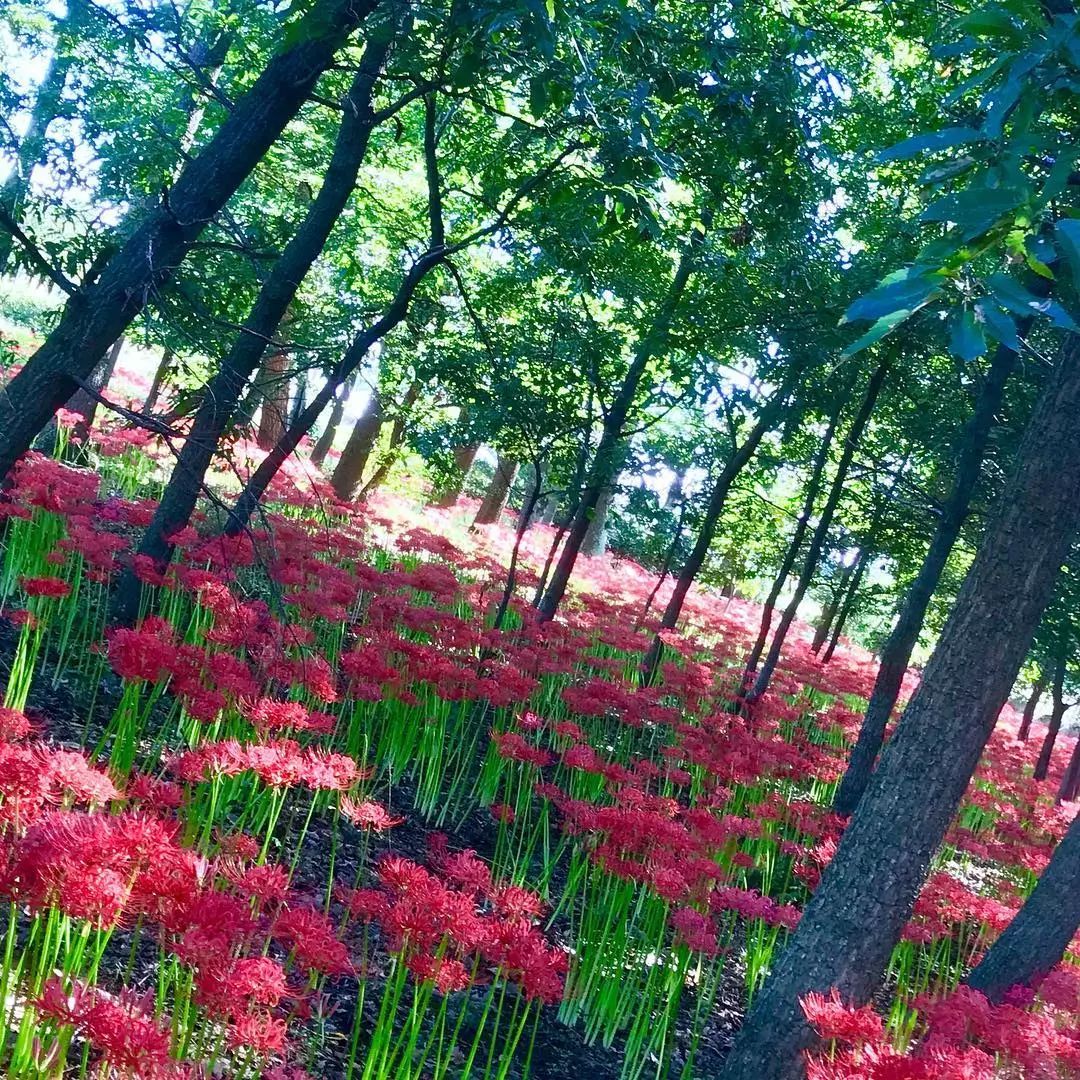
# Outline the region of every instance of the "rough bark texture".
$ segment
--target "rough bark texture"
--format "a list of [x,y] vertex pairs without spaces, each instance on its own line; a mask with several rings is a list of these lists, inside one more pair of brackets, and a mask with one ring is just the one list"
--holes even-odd
[[972,413],[964,427],[953,487],[944,505],[923,563],[908,591],[896,623],[882,649],[879,670],[859,735],[834,802],[834,810],[844,815],[851,815],[865,789],[884,738],[885,729],[900,692],[901,685],[924,622],[929,605],[967,514],[981,471],[982,463],[995,415],[1000,406],[1007,381],[1015,365],[1016,352],[1001,345],[996,351]]
[[187,164],[172,187],[108,261],[96,281],[70,297],[58,325],[18,375],[9,382],[0,401],[0,477],[5,476],[50,416],[77,389],[73,377],[86,378],[104,352],[123,334],[151,297],[175,272],[198,237],[267,151],[309,96],[321,74],[356,27],[375,6],[375,0],[318,0],[301,20],[287,45],[275,55],[244,97],[235,106],[205,148]]
[[89,391],[79,387],[66,404],[66,408],[81,415],[88,430],[93,424],[100,404],[96,396],[106,389],[111,379],[124,344],[124,338],[120,337],[112,346],[101,360],[95,367],[86,381]]
[[499,455],[498,456],[494,474],[473,521],[474,525],[497,523],[506,506],[510,491],[518,473],[519,463],[515,460]]
[[377,441],[384,419],[381,401],[378,392],[373,390],[364,413],[358,418],[331,478],[331,485],[338,497],[344,501],[352,500],[359,489],[365,468]]
[[1060,362],[1034,412],[1010,480],[920,684],[795,933],[757,998],[719,1075],[722,1080],[786,1080],[804,1075],[801,1053],[813,1040],[798,1001],[807,993],[837,987],[844,998],[865,1003],[877,987],[937,848],[958,806],[1052,593],[1080,519],[1080,336],[1069,336]]
[[842,497],[848,471],[889,369],[889,361],[883,360],[871,376],[858,411],[849,430],[833,482],[811,541],[793,597],[786,608],[774,633],[767,656],[746,699],[751,702],[761,697],[767,689],[778,662],[789,629],[795,618],[799,606],[816,572],[834,515]]
[[1046,734],[1034,770],[1034,778],[1041,781],[1046,779],[1052,754],[1067,706],[1063,697],[1063,689],[1067,663],[1063,657],[1057,662],[1052,687],[1052,695],[1053,703]]
[[317,440],[311,456],[312,463],[317,466],[321,466],[332,446],[344,415],[344,410],[352,391],[354,378],[350,377],[343,385],[340,391],[335,397],[331,412],[326,425]]
[[1056,799],[1057,802],[1067,801],[1072,803],[1080,792],[1080,738],[1078,738],[1070,755],[1070,759],[1062,777]]
[[707,226],[707,222],[696,230],[680,262],[671,285],[648,330],[639,343],[625,377],[605,416],[601,437],[577,508],[568,528],[562,550],[546,591],[537,607],[541,621],[550,621],[557,612],[571,577],[592,516],[603,488],[614,480],[625,450],[622,444],[625,425],[651,359],[665,348],[677,311],[695,268]]
[[268,353],[263,362],[258,378],[258,394],[260,405],[260,416],[256,440],[261,449],[270,450],[284,434],[287,428],[289,400],[288,352],[278,349]]
[[744,683],[748,684],[754,674],[767,641],[775,606],[800,552],[823,478],[830,451],[843,409],[839,406],[830,419],[828,427],[814,458],[805,492],[803,505],[792,537],[762,610],[762,615],[757,637],[746,662]]
[[1032,892],[1004,932],[993,944],[967,979],[968,984],[995,1002],[1000,1002],[1008,988],[1017,985],[1028,986],[1051,970],[1063,959],[1065,951],[1080,925],[1080,815],[1073,820]]
[[1023,711],[1021,724],[1018,733],[1018,740],[1027,741],[1030,735],[1030,731],[1038,704],[1046,688],[1048,681],[1045,675],[1040,673],[1027,700]]

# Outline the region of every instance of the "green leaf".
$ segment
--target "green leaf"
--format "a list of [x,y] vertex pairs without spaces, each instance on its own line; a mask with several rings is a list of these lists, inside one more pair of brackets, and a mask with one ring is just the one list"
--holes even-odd
[[879,153],[876,158],[882,162],[905,160],[925,152],[934,152],[981,140],[985,137],[975,128],[956,126],[914,136],[904,140],[890,148]]
[[959,228],[966,239],[970,239],[986,231],[1003,217],[1026,201],[1026,194],[1007,188],[991,188],[979,185],[939,199],[930,205],[921,216],[922,221],[952,222]]
[[1074,281],[1080,284],[1080,220],[1072,218],[1061,218],[1056,225],[1056,247],[1069,265]]
[[907,309],[900,309],[878,319],[867,333],[843,351],[842,356],[847,359],[880,340],[913,314],[913,310]]
[[1075,321],[1059,303],[1048,298],[1041,298],[1030,292],[1014,280],[1003,273],[995,273],[988,278],[987,282],[998,302],[1009,311],[1029,317],[1040,315],[1047,317],[1056,325],[1062,328],[1074,331],[1080,329]]
[[1025,33],[1005,11],[994,7],[989,7],[973,12],[959,21],[956,27],[966,33],[981,37],[991,37],[1006,40],[1013,44],[1025,45]]
[[997,306],[984,299],[979,301],[975,304],[977,315],[989,329],[996,340],[1016,353],[1020,350],[1017,328],[1015,322],[1010,315]]
[[950,340],[950,351],[961,360],[969,363],[986,353],[987,345],[981,324],[977,321],[973,312],[965,307],[954,320]]
[[921,275],[911,276],[910,270],[900,272],[903,276],[888,279],[872,291],[853,302],[844,314],[841,323],[878,319],[900,309],[907,309],[909,314],[926,304],[939,289],[940,279],[935,275]]

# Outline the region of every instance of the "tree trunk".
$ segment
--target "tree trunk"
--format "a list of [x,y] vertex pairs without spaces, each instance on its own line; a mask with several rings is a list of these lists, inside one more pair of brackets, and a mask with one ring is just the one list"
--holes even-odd
[[95,394],[102,394],[111,380],[119,356],[124,344],[124,338],[120,337],[112,346],[91,373],[86,382],[92,393],[80,387],[64,406],[71,411],[79,413],[83,417],[87,430],[93,425],[100,404]]
[[830,661],[838,645],[841,634],[857,598],[860,586],[872,554],[869,538],[860,551],[844,596],[841,601],[829,641],[821,660],[826,663]]
[[47,161],[47,130],[52,121],[60,116],[63,110],[63,94],[75,56],[74,49],[81,39],[90,7],[88,0],[68,0],[65,15],[56,25],[56,41],[43,78],[37,89],[27,128],[19,143],[11,170],[0,185],[0,275],[6,270],[14,243],[13,233],[2,224],[5,218],[16,226],[21,222],[34,168]]
[[819,652],[829,637],[833,622],[847,592],[849,582],[854,570],[854,563],[842,569],[840,577],[820,615],[810,649],[815,654]]
[[162,357],[156,369],[146,398],[143,407],[143,412],[151,415],[160,397],[162,389],[171,369],[175,356],[171,348],[166,347],[163,351]]
[[410,384],[394,419],[386,451],[371,477],[361,490],[358,499],[363,500],[381,485],[397,459],[399,449],[404,440],[407,428],[407,419],[412,406],[419,395],[420,383],[415,381]]
[[511,488],[516,478],[520,464],[515,460],[498,455],[494,474],[473,521],[473,525],[497,523],[507,503]]
[[909,589],[898,618],[882,649],[880,666],[860,732],[834,802],[834,811],[846,816],[852,813],[865,789],[884,738],[885,729],[898,697],[906,671],[923,625],[928,607],[967,514],[979,476],[995,414],[1000,406],[1007,381],[1015,365],[1016,353],[1002,344],[997,349],[972,412],[964,428],[953,487],[944,505],[923,563]]
[[279,349],[269,353],[264,360],[257,382],[257,393],[261,408],[256,440],[261,449],[270,450],[286,432],[289,407],[289,381],[288,369],[289,357],[287,352]]
[[208,223],[212,221],[308,98],[321,74],[358,25],[376,5],[375,0],[316,0],[286,38],[287,43],[270,61],[247,93],[237,102],[209,143],[185,166],[176,182],[110,259],[95,282],[69,298],[58,325],[0,396],[0,477],[5,476],[47,420],[77,387],[74,378],[86,378],[105,351],[116,341],[175,272]]
[[1040,977],[1048,973],[1061,961],[1080,924],[1080,814],[1074,819],[1032,892],[1003,933],[993,944],[965,981],[995,1003],[1000,1003],[1011,986],[1030,986]]
[[380,397],[376,388],[372,392],[364,412],[357,420],[331,478],[331,485],[336,495],[343,501],[353,501],[360,486],[364,470],[378,439],[384,418]]
[[462,493],[466,479],[480,447],[478,443],[456,446],[453,451],[454,463],[454,475],[449,485],[437,494],[431,504],[437,508],[448,509],[456,504]]
[[331,413],[326,426],[321,433],[312,452],[311,460],[314,465],[321,466],[333,445],[337,432],[344,415],[344,410],[351,394],[354,382],[354,377],[350,377],[343,384],[341,389],[334,399]]
[[755,672],[768,637],[775,606],[800,552],[822,481],[830,450],[842,413],[842,403],[831,416],[827,430],[813,460],[811,471],[805,491],[803,504],[793,535],[762,610],[762,615],[757,637],[746,662],[742,685],[748,685]]
[[522,503],[522,514],[528,509],[528,518],[525,523],[525,529],[538,520],[542,512],[542,505],[545,500],[544,491],[548,475],[549,463],[546,457],[533,462],[528,470],[529,474],[528,485]]
[[1047,778],[1052,754],[1067,706],[1063,698],[1063,685],[1066,672],[1067,662],[1063,654],[1059,659],[1055,671],[1052,688],[1052,709],[1047,729],[1034,770],[1034,780],[1042,781]]
[[858,412],[849,431],[831,488],[817,526],[813,534],[794,595],[785,610],[771,642],[768,654],[753,686],[746,696],[747,702],[754,702],[766,692],[778,662],[789,629],[795,618],[799,606],[817,569],[833,518],[841,500],[848,471],[889,369],[889,360],[883,360],[871,376]]
[[936,852],[957,809],[1054,589],[1080,519],[1080,335],[1070,335],[1030,422],[1012,475],[920,684],[795,932],[754,1003],[719,1075],[722,1080],[786,1080],[804,1075],[802,1052],[814,1041],[798,1001],[808,993],[836,987],[846,1001],[865,1003],[877,987]]
[[615,477],[624,451],[622,445],[626,422],[651,360],[665,348],[679,306],[696,266],[710,217],[703,214],[704,221],[697,226],[677,269],[673,280],[647,332],[640,341],[625,377],[605,417],[600,441],[574,517],[570,523],[560,556],[547,589],[538,606],[540,621],[550,621],[556,613],[564,595],[601,492]]
[[1025,742],[1028,740],[1036,709],[1048,683],[1046,676],[1041,671],[1024,706],[1021,723],[1018,733],[1018,739]]
[[582,542],[581,553],[588,557],[598,557],[604,554],[607,548],[607,521],[616,493],[616,484],[612,482],[604,486],[596,503]]
[[[258,366],[264,351],[295,296],[300,283],[320,253],[332,229],[353,190],[371,132],[377,121],[372,109],[374,87],[389,49],[389,41],[372,40],[365,50],[358,71],[346,98],[341,127],[323,183],[299,228],[271,270],[240,333],[207,388],[154,517],[143,537],[137,553],[149,557],[162,570],[173,556],[168,538],[188,523],[217,446],[230,421],[243,388]],[[139,584],[132,571],[126,571],[117,594],[117,615],[123,619],[133,619],[138,608]]]
[[1080,737],[1078,737],[1071,754],[1069,762],[1061,780],[1055,802],[1074,802],[1080,792]]

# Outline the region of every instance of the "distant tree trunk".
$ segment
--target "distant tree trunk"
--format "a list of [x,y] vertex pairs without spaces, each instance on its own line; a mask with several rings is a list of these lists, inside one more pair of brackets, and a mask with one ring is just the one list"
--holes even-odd
[[354,375],[349,377],[343,384],[335,398],[327,424],[319,436],[311,456],[312,463],[317,466],[321,466],[333,445],[337,432],[344,415],[344,410],[352,391],[355,379]]
[[544,490],[550,465],[546,457],[533,462],[528,469],[528,482],[522,504],[522,514],[527,507],[529,511],[529,517],[525,524],[526,529],[536,521],[544,498]]
[[848,471],[859,443],[885,381],[889,368],[889,360],[883,360],[871,376],[858,412],[848,433],[834,479],[817,525],[812,537],[794,595],[784,612],[773,636],[767,656],[754,684],[746,696],[748,703],[757,700],[766,692],[778,662],[788,631],[796,616],[798,608],[816,571],[837,508],[842,497]]
[[878,985],[929,868],[960,803],[1055,587],[1080,519],[1080,335],[1068,335],[1059,362],[1034,410],[1011,476],[921,681],[851,822],[792,936],[756,997],[717,1080],[787,1080],[805,1075],[802,1053],[815,1039],[799,1004],[806,994],[836,987],[846,1002],[865,1003]]
[[288,372],[289,356],[285,350],[275,350],[266,355],[257,382],[257,391],[261,408],[256,440],[261,449],[270,450],[286,432],[289,407],[289,379]]
[[510,491],[518,472],[519,463],[515,460],[499,455],[492,479],[484,496],[472,525],[497,523],[507,503]]
[[832,630],[829,642],[822,656],[823,662],[828,663],[834,654],[845,625],[857,598],[859,589],[866,570],[873,553],[867,541],[861,548],[845,594],[842,599]]
[[453,451],[454,463],[454,474],[449,485],[436,495],[431,504],[444,510],[453,507],[461,496],[467,478],[480,447],[477,443],[455,447]]
[[151,414],[156,406],[165,382],[170,372],[175,356],[171,348],[166,347],[163,351],[162,357],[155,371],[143,408],[144,413]]
[[997,348],[972,412],[963,428],[953,486],[943,506],[923,563],[909,588],[896,622],[882,649],[879,669],[859,734],[834,801],[834,811],[846,816],[852,813],[867,785],[914,649],[918,641],[930,602],[967,515],[978,480],[995,415],[1000,407],[1006,384],[1016,362],[1016,353],[1003,345]]
[[588,557],[594,558],[603,555],[607,548],[607,522],[617,489],[614,481],[603,487],[590,518],[581,546],[581,553]]
[[292,426],[296,424],[305,407],[307,398],[307,374],[303,370],[296,374],[294,392],[289,407],[289,425]]
[[1056,799],[1059,803],[1063,801],[1074,802],[1080,792],[1080,737],[1078,737],[1070,756],[1068,765],[1062,777]]
[[[378,121],[372,107],[374,88],[391,44],[380,37],[368,43],[346,99],[341,126],[324,180],[303,221],[268,274],[241,332],[207,386],[189,435],[184,444],[153,519],[137,550],[163,570],[171,558],[173,547],[167,538],[188,523],[217,446],[232,418],[238,399],[294,298],[300,284],[321,251],[354,188],[356,177],[364,158],[370,133]],[[116,595],[116,615],[129,622],[137,612],[141,585],[131,569],[125,571]],[[282,122],[282,126],[300,107],[301,97]],[[317,13],[331,0],[323,0],[312,10]],[[0,473],[4,469],[0,452]]]
[[1058,660],[1055,670],[1052,687],[1052,709],[1046,733],[1034,771],[1034,780],[1041,781],[1047,778],[1051,759],[1067,705],[1063,697],[1067,663],[1064,654]]
[[1073,820],[1031,893],[1000,937],[996,940],[965,981],[995,1003],[1000,1003],[1012,986],[1031,986],[1038,978],[1047,974],[1060,963],[1080,924],[1080,814]]
[[69,73],[75,58],[74,48],[81,39],[90,9],[88,0],[68,0],[65,16],[56,23],[56,42],[44,75],[37,89],[27,128],[18,145],[11,170],[0,185],[0,275],[7,269],[14,241],[13,233],[3,225],[5,219],[16,225],[21,222],[34,168],[47,161],[47,129],[64,111],[63,95]]
[[124,338],[120,337],[104,356],[86,381],[89,388],[96,393],[91,393],[81,388],[74,393],[65,406],[73,412],[79,413],[84,419],[87,430],[93,425],[100,404],[95,394],[102,394],[111,380],[119,356],[124,344]]
[[125,332],[147,303],[170,279],[208,223],[212,221],[306,101],[320,75],[359,24],[376,5],[374,0],[315,0],[247,92],[235,104],[209,142],[184,166],[177,180],[106,263],[97,279],[69,299],[54,330],[16,376],[9,381],[0,400],[0,477],[5,476],[50,416],[77,389],[76,379],[85,379],[108,348]]
[[381,401],[377,388],[372,392],[364,412],[357,420],[331,477],[331,485],[336,495],[343,501],[352,501],[359,489],[366,465],[377,442],[384,418]]
[[696,266],[709,217],[695,229],[664,299],[654,317],[651,325],[640,341],[626,374],[605,416],[600,441],[574,517],[569,526],[564,544],[547,589],[538,607],[540,621],[550,621],[556,614],[570,580],[593,513],[604,487],[614,479],[624,451],[622,445],[626,422],[651,360],[665,349],[676,313]]
[[814,457],[804,496],[804,500],[795,529],[769,593],[763,606],[758,635],[748,657],[743,678],[744,685],[748,685],[754,674],[767,641],[776,604],[799,555],[824,475],[829,453],[837,430],[842,412],[842,405],[838,405],[831,417],[825,434]]
[[1025,742],[1028,740],[1036,709],[1048,683],[1047,677],[1040,671],[1023,710],[1021,725],[1018,731],[1018,739]]
[[849,581],[854,571],[854,564],[850,564],[842,569],[840,576],[830,595],[829,600],[823,608],[817,624],[811,646],[811,651],[815,653],[819,652],[829,637],[833,622],[841,605],[843,599],[847,593]]
[[420,387],[419,382],[414,381],[409,387],[398,409],[392,425],[386,451],[371,477],[362,489],[358,498],[361,500],[365,499],[382,484],[397,459],[400,447],[404,441],[409,413],[419,395]]

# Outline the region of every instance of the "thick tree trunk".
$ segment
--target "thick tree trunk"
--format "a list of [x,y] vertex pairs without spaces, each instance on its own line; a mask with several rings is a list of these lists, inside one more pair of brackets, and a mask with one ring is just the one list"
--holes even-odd
[[889,368],[889,360],[883,360],[871,376],[858,412],[848,433],[834,479],[817,525],[812,537],[794,595],[784,612],[773,636],[767,656],[753,686],[745,697],[748,702],[754,702],[766,692],[778,662],[788,631],[796,616],[798,608],[816,572],[836,510],[842,497],[848,471],[859,443],[885,381]]
[[317,0],[296,24],[281,51],[275,55],[244,97],[238,101],[208,144],[185,166],[176,182],[105,265],[98,279],[69,298],[56,328],[19,373],[7,385],[0,401],[0,477],[5,476],[50,416],[77,389],[74,379],[87,377],[99,359],[137,317],[149,299],[169,280],[207,224],[211,222],[308,98],[319,77],[358,25],[375,8],[375,0]]
[[480,447],[477,443],[455,447],[453,452],[454,462],[454,475],[450,484],[435,496],[431,504],[438,508],[449,509],[456,504],[462,493],[466,479],[475,459]]
[[639,343],[625,377],[605,417],[600,441],[576,511],[567,531],[567,535],[547,589],[538,606],[540,621],[549,621],[554,617],[564,596],[593,513],[604,487],[612,482],[623,459],[623,436],[626,422],[651,360],[665,348],[679,306],[696,266],[708,224],[708,218],[697,227],[676,271],[673,281],[648,330]]
[[1034,779],[1040,781],[1047,778],[1052,755],[1067,706],[1063,697],[1065,676],[1067,663],[1063,655],[1058,661],[1055,671],[1052,687],[1052,709],[1047,729],[1034,770]]
[[1054,589],[1080,519],[1080,335],[1070,335],[1030,422],[1012,475],[920,684],[794,934],[755,1001],[719,1075],[722,1080],[787,1080],[805,1075],[801,1054],[814,1040],[799,1003],[807,993],[836,987],[845,1000],[865,1003],[877,987],[936,852],[959,805]]
[[1029,986],[1060,963],[1080,924],[1080,814],[1074,819],[1032,892],[1003,933],[993,944],[966,980],[970,986],[986,995],[992,1002],[1000,1003],[1011,986]]
[[351,501],[359,490],[363,474],[382,427],[384,416],[378,390],[374,389],[363,414],[357,420],[331,478],[331,485],[336,495],[343,501]]
[[1055,802],[1065,801],[1070,802],[1075,801],[1080,791],[1080,737],[1078,737],[1071,754],[1069,762],[1061,780]]
[[979,477],[994,417],[1000,406],[1007,381],[1015,365],[1016,353],[1002,344],[996,351],[971,415],[964,427],[953,487],[944,505],[923,563],[908,591],[896,623],[882,649],[879,670],[859,735],[834,802],[835,811],[846,816],[852,813],[865,789],[884,738],[885,729],[895,704],[931,600],[968,512]]
[[596,503],[582,542],[581,554],[594,558],[603,555],[607,548],[607,521],[617,490],[616,484],[612,482],[604,486]]
[[312,463],[317,466],[322,465],[332,446],[344,415],[345,407],[351,395],[355,377],[351,377],[344,382],[341,389],[335,397],[330,416],[313,449],[311,457]]
[[1025,742],[1028,740],[1036,709],[1048,683],[1046,676],[1040,672],[1024,707],[1021,724],[1018,733],[1018,739]]
[[286,351],[279,349],[269,353],[263,362],[257,382],[260,407],[260,418],[256,436],[256,441],[261,449],[270,451],[287,430],[289,406],[289,378],[288,371],[289,357]]
[[814,457],[804,496],[804,500],[792,538],[762,609],[762,615],[757,637],[748,657],[743,678],[744,686],[748,685],[756,672],[758,663],[767,641],[776,604],[801,550],[824,475],[829,453],[837,430],[842,412],[841,404],[830,418],[827,430]]
[[405,438],[410,410],[418,397],[421,387],[419,382],[413,381],[407,390],[394,418],[386,450],[371,477],[361,490],[358,499],[365,499],[382,484],[399,455],[400,448]]
[[498,454],[494,474],[473,521],[473,526],[498,522],[507,503],[511,488],[516,478],[520,462]]
[[[297,231],[269,273],[242,330],[213,378],[209,381],[191,429],[153,519],[142,539],[137,553],[149,557],[162,570],[170,560],[173,549],[167,538],[188,524],[219,441],[232,417],[241,392],[260,362],[263,352],[288,310],[302,280],[319,254],[352,192],[376,118],[372,108],[374,87],[389,49],[389,40],[372,40],[366,48],[356,76],[346,98],[342,123],[322,186]],[[131,571],[126,571],[117,595],[117,616],[131,620],[137,611],[140,584]]]

